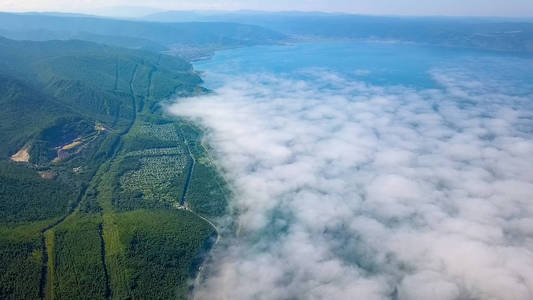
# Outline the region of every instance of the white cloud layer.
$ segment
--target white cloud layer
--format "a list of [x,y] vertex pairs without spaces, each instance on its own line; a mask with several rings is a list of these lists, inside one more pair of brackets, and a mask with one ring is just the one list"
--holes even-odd
[[533,153],[531,95],[509,95],[494,82],[469,80],[457,70],[440,70],[432,73],[443,89],[417,90],[400,87],[377,87],[347,80],[337,75],[324,72],[309,72],[314,80],[302,81],[265,75],[226,79],[225,85],[212,95],[181,100],[168,109],[176,115],[192,118],[207,128],[209,140],[216,150],[218,161],[235,190],[234,205],[239,208],[240,235],[215,254],[213,272],[195,294],[200,299],[443,299],[533,299]]

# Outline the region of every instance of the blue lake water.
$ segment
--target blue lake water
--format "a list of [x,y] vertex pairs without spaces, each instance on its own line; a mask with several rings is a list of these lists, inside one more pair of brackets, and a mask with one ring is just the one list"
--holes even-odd
[[364,81],[376,85],[401,85],[418,88],[435,88],[439,86],[430,76],[429,72],[435,69],[446,68],[461,68],[473,73],[472,76],[489,76],[494,79],[503,79],[523,87],[533,84],[533,56],[464,49],[436,47],[401,43],[367,42],[331,42],[329,43],[307,43],[288,46],[261,46],[235,49],[217,52],[212,59],[196,62],[195,69],[208,72],[204,77],[207,87],[215,88],[221,84],[219,78],[209,76],[210,72],[228,75],[239,75],[263,73],[280,74],[294,76],[300,71],[313,68],[336,72],[354,79]]

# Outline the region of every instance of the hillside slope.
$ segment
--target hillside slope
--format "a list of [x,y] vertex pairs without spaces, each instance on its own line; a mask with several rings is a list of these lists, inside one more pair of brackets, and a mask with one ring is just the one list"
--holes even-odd
[[0,38],[0,140],[0,299],[27,299],[80,298],[84,299],[165,298],[185,298],[189,290],[190,278],[194,276],[202,253],[210,247],[215,230],[211,224],[181,203],[180,199],[189,199],[185,183],[187,177],[194,177],[205,194],[218,196],[198,197],[198,191],[190,199],[200,207],[214,207],[200,212],[207,217],[219,215],[225,208],[225,191],[214,192],[209,189],[220,187],[220,179],[213,165],[205,166],[211,171],[196,175],[194,168],[188,168],[195,156],[205,155],[202,149],[187,150],[189,145],[198,145],[202,136],[186,134],[194,128],[183,122],[165,118],[161,113],[159,103],[173,95],[189,95],[202,92],[201,80],[188,63],[178,58],[149,52],[112,47],[81,41],[54,41],[40,42],[16,41]]

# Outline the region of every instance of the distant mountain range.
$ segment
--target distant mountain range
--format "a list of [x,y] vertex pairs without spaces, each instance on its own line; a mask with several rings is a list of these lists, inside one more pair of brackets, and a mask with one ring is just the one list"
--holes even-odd
[[272,30],[254,25],[246,25],[227,22],[198,22],[164,23],[113,19],[93,16],[49,13],[30,13],[24,14],[0,13],[0,35],[11,39],[43,41],[48,40],[62,40],[77,39],[130,48],[157,51],[169,51],[186,48],[220,49],[243,46],[249,46],[261,44],[275,44],[283,42],[287,39],[285,35]]
[[39,41],[57,39],[61,40],[76,39],[84,40],[116,46],[177,54],[188,59],[203,57],[218,49],[311,40],[379,40],[411,42],[432,45],[527,53],[533,53],[533,19],[445,17],[412,17],[370,16],[313,12],[280,12],[276,13],[255,11],[223,12],[205,11],[168,11],[156,13],[139,19],[116,19],[79,14],[51,13],[28,13],[22,14],[0,13],[0,35],[11,39]]
[[533,19],[492,18],[468,17],[405,17],[383,16],[368,16],[360,15],[293,12],[281,12],[277,13],[250,11],[234,12],[226,13],[169,11],[148,15],[144,20],[163,22],[203,21],[208,22],[230,22],[260,26],[286,34],[293,38],[310,39],[394,40],[452,47],[474,48],[501,51],[524,52],[533,52]]

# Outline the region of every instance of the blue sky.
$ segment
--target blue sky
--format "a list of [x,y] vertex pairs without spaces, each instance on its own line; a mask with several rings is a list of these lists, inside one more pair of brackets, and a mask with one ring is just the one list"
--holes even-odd
[[109,9],[119,6],[130,6],[130,10],[123,10],[122,13],[128,12],[142,14],[144,10],[132,9],[132,7],[146,7],[145,12],[149,13],[158,10],[201,10],[205,9],[216,10],[239,10],[243,9],[276,11],[283,10],[323,11],[365,14],[406,15],[453,15],[533,17],[533,0],[527,0],[296,0],[292,1],[282,0],[195,0],[90,0],[0,0],[0,10],[7,11],[65,11],[88,12],[101,12],[112,13],[116,9]]

